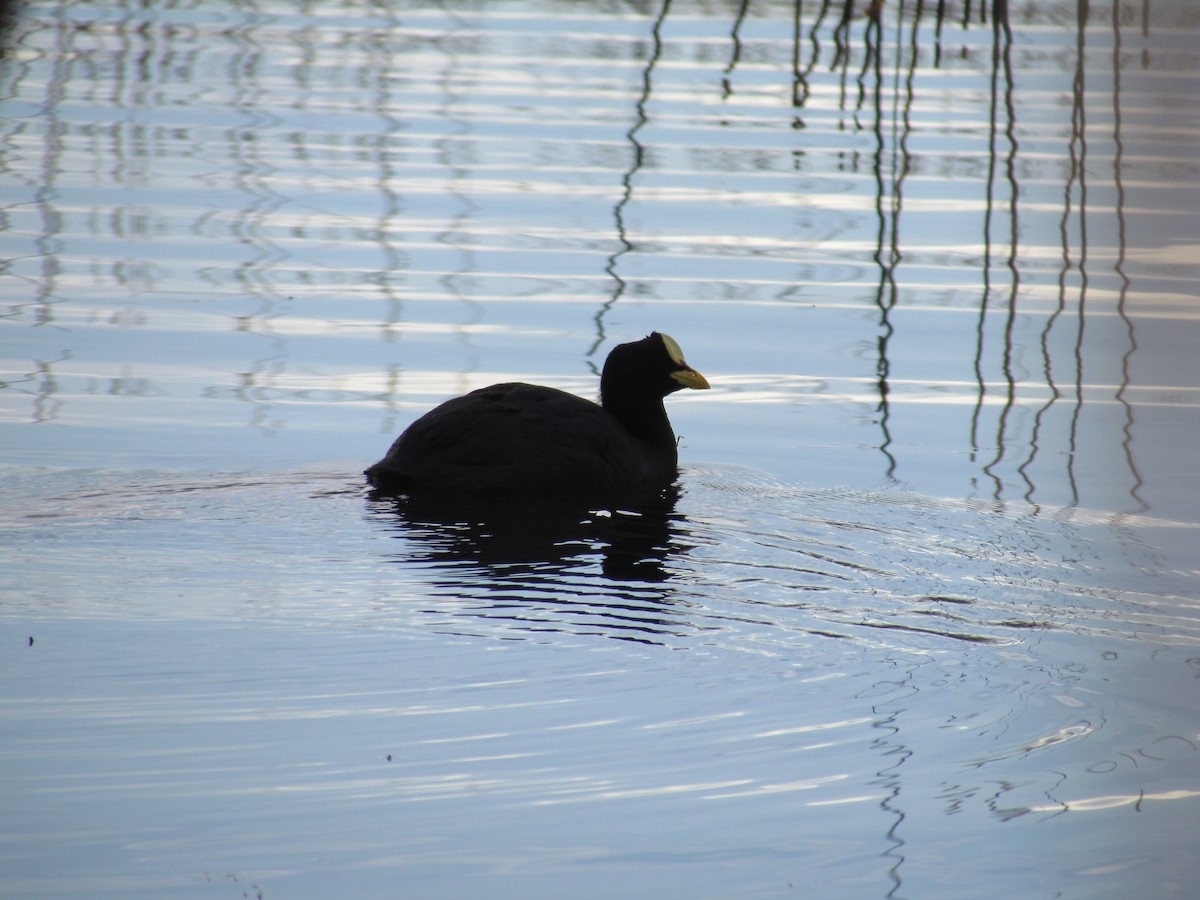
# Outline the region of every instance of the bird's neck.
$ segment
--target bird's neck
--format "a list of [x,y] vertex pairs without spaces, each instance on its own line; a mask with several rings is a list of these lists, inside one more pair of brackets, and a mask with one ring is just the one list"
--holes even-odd
[[621,424],[634,436],[653,445],[674,448],[675,438],[661,398],[652,398],[640,397],[634,402],[611,399],[602,393],[602,406],[616,417]]

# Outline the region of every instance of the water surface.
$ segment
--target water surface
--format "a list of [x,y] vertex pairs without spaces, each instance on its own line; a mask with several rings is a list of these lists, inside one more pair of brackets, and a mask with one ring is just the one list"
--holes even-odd
[[[777,896],[812,891],[843,897],[1180,896],[1200,889],[1192,837],[1200,801],[1200,661],[1198,273],[1200,117],[1194,104],[1198,19],[1190,4],[883,4],[876,20],[860,5],[677,2],[652,6],[587,3],[288,5],[32,3],[11,27],[0,75],[0,366],[2,763],[0,887],[13,896]],[[684,463],[679,492],[650,505],[455,518],[368,498],[358,474],[420,410],[472,387],[518,378],[592,395],[607,350],[656,328],[671,333],[715,389],[669,400]]]

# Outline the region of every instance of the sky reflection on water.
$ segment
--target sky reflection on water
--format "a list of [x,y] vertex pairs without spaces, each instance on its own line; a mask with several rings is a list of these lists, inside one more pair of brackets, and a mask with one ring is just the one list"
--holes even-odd
[[[1190,843],[1198,787],[1196,570],[1200,210],[1197,12],[1190,3],[878,4],[751,2],[285,5],[33,3],[21,8],[0,67],[1,508],[5,526],[5,768],[0,885],[15,893],[146,896],[391,894],[398,884],[512,896],[695,893],[776,896],[818,879],[846,896],[1174,895],[1197,887]],[[507,520],[452,522],[366,498],[357,475],[417,413],[451,394],[518,378],[594,395],[597,368],[612,345],[656,328],[673,334],[715,389],[670,402],[684,466],[681,495],[654,509],[571,510],[533,530]]]

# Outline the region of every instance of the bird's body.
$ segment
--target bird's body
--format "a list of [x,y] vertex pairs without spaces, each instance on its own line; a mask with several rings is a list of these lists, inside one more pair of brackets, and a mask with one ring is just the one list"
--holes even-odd
[[707,380],[684,363],[681,351],[671,338],[655,333],[640,341],[621,345],[612,351],[602,373],[601,404],[549,387],[518,383],[496,384],[447,401],[412,423],[396,440],[384,458],[364,472],[371,485],[380,493],[418,496],[447,495],[486,497],[596,495],[643,488],[665,487],[677,478],[677,444],[663,405],[664,396],[683,387],[708,388]]

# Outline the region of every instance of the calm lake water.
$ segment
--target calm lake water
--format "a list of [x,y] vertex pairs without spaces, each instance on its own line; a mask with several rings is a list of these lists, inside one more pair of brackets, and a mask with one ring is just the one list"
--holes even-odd
[[[14,897],[1171,897],[1200,895],[1200,176],[1200,12],[1192,2],[911,3],[738,2],[268,3],[24,3],[7,32],[0,70],[0,729],[0,893]],[[714,388],[668,401],[682,443],[680,491],[657,506],[443,517],[367,497],[360,474],[423,409],[497,380],[532,380],[591,396],[608,350],[657,328],[673,335]]]

